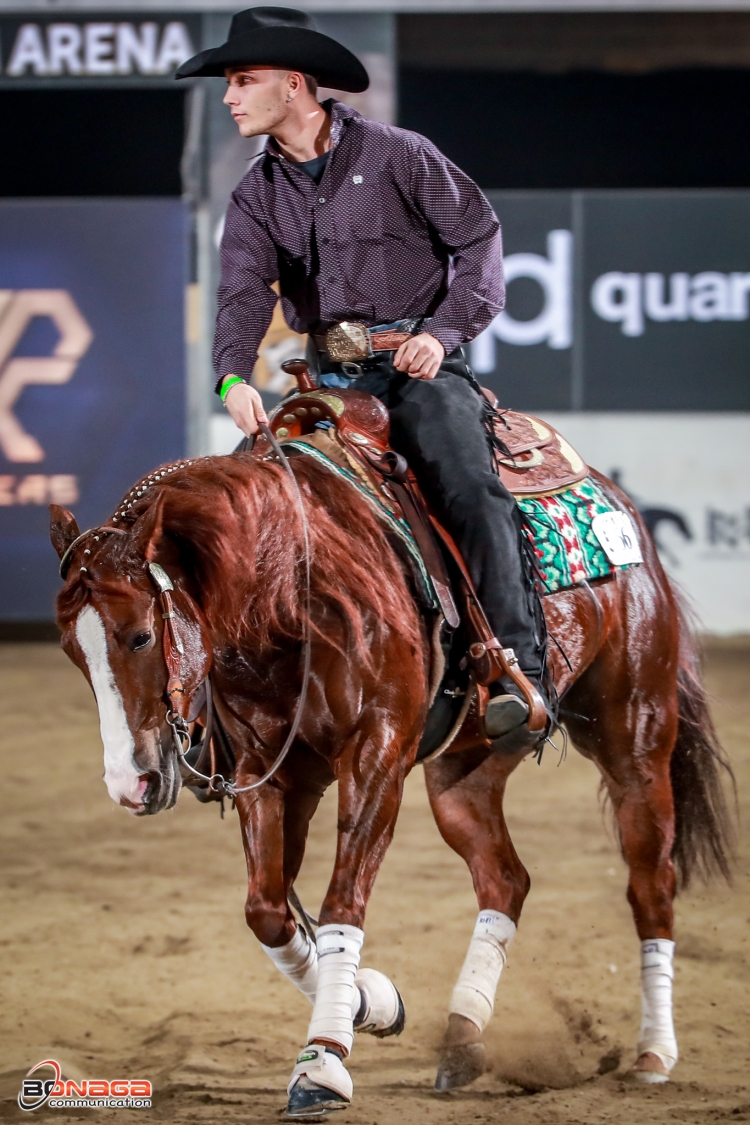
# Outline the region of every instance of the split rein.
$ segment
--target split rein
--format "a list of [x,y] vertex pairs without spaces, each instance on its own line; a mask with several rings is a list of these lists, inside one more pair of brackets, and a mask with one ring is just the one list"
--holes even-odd
[[[234,800],[238,795],[258,789],[275,775],[288,755],[299,730],[308,693],[311,671],[311,556],[308,519],[298,482],[285,453],[268,427],[261,422],[260,428],[291,481],[302,520],[304,549],[305,615],[303,638],[303,661],[302,682],[293,721],[284,744],[270,768],[256,781],[240,788],[219,773],[207,775],[194,768],[186,757],[192,748],[189,727],[186,720],[175,708],[176,697],[184,692],[180,678],[181,660],[185,651],[176,631],[171,599],[172,583],[165,571],[156,563],[148,563],[149,574],[158,588],[164,622],[163,639],[164,655],[169,677],[166,694],[168,705],[166,720],[171,729],[175,749],[182,763],[193,776],[208,783],[208,791]],[[211,740],[211,723],[209,713],[204,743]],[[210,685],[207,684],[207,708],[213,710],[210,700]]]

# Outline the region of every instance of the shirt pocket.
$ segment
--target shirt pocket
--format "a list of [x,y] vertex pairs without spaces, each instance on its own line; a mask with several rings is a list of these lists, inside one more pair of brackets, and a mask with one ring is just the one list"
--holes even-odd
[[384,219],[382,199],[375,184],[351,184],[346,209],[348,217],[347,225],[353,240],[361,242],[381,242],[384,236]]

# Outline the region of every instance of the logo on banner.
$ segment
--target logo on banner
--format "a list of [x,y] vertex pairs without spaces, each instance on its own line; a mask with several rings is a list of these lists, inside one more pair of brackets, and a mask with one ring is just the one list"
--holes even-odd
[[[14,412],[14,408],[25,387],[32,385],[62,385],[70,380],[93,338],[91,329],[67,290],[0,290],[0,450],[7,461],[17,463],[37,463],[44,460],[45,452],[35,437],[26,431]],[[78,498],[76,478],[66,474],[49,475],[34,473],[26,476],[0,475],[0,506],[19,504],[74,503]],[[59,340],[51,355],[39,357],[17,356],[13,354],[32,320],[37,317],[51,318],[59,333]]]
[[503,260],[506,285],[519,278],[529,278],[540,286],[543,298],[542,308],[536,317],[526,320],[516,320],[503,310],[492,323],[472,344],[471,357],[472,366],[478,375],[493,372],[496,363],[495,340],[518,346],[527,346],[545,343],[552,349],[566,349],[571,347],[573,340],[572,291],[573,234],[569,231],[561,229],[549,232],[547,238],[547,256],[531,253],[517,253],[509,255]]
[[[107,1080],[101,1079],[63,1080],[61,1066],[56,1060],[48,1059],[34,1065],[23,1080],[21,1090],[18,1095],[18,1105],[23,1111],[32,1112],[45,1107],[51,1109],[130,1108],[151,1108],[152,1086],[150,1081],[143,1079],[125,1079]],[[52,1071],[52,1077],[43,1077],[37,1073],[43,1070]]]
[[668,279],[661,273],[651,272],[644,274],[612,271],[602,275],[594,282],[591,293],[592,308],[600,318],[619,325],[624,336],[639,337],[646,331],[646,318],[656,322],[693,320],[699,322],[724,321],[741,321],[748,319],[748,300],[750,293],[750,273],[734,272],[727,274],[714,271],[703,271],[693,276],[683,272],[672,273]]
[[[708,270],[691,275],[682,271],[670,274],[609,271],[596,278],[591,289],[590,298],[592,310],[601,319],[617,325],[626,337],[642,337],[650,320],[656,323],[693,321],[701,323],[716,321],[745,321],[750,315],[750,273],[735,271],[727,274]],[[547,345],[550,349],[569,349],[573,344],[573,260],[574,238],[572,231],[561,229],[547,233],[547,254],[515,253],[507,256],[504,263],[506,283],[522,278],[535,282],[541,290],[542,306],[537,316],[524,320],[515,319],[505,308],[471,345],[471,364],[477,374],[489,374],[496,368],[495,341],[515,346]]]

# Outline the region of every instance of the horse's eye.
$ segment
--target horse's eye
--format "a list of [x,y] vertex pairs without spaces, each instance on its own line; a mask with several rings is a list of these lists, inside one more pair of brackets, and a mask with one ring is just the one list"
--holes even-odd
[[132,643],[132,647],[133,651],[137,651],[146,647],[151,641],[151,633],[141,633],[135,637]]

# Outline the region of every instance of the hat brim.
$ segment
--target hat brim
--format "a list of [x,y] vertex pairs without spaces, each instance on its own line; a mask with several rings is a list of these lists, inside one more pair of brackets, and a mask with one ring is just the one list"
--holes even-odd
[[219,47],[203,51],[182,64],[174,74],[177,79],[200,77],[223,77],[227,68],[246,65],[264,65],[293,70],[312,75],[321,85],[335,89],[359,93],[369,88],[369,78],[363,65],[353,53],[332,38],[312,29],[286,27],[271,25],[234,37]]

